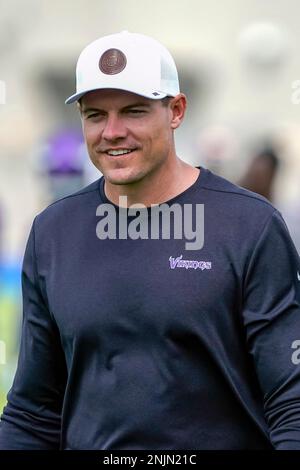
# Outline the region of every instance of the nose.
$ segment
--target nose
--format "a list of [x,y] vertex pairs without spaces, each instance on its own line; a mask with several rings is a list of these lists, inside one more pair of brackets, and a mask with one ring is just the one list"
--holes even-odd
[[107,141],[113,141],[125,138],[127,134],[127,130],[121,117],[116,115],[108,115],[106,119],[104,127],[102,133],[102,138],[106,140]]

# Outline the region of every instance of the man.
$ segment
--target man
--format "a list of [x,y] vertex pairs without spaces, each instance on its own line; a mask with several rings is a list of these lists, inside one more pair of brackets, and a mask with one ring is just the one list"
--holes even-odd
[[[36,217],[28,240],[23,267],[24,323],[18,370],[1,419],[0,449],[259,449],[300,449],[300,262],[281,216],[264,198],[238,187],[202,168],[194,169],[176,156],[173,134],[184,118],[186,99],[179,89],[176,67],[168,51],[154,40],[145,36],[124,32],[99,39],[85,48],[77,63],[77,91],[66,102],[78,102],[86,144],[92,161],[105,176],[86,188],[53,204]],[[186,230],[191,219],[197,230]]]
[[276,176],[279,168],[280,160],[275,149],[270,146],[266,146],[256,153],[254,155],[245,173],[238,184],[243,187],[249,190],[257,193],[263,196],[270,201],[273,202],[273,189]]

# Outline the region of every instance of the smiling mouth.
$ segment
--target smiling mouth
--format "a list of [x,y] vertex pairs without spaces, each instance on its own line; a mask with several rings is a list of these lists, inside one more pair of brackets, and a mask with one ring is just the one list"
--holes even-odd
[[119,149],[117,150],[109,150],[105,152],[108,155],[112,157],[116,157],[128,155],[135,151],[137,149]]

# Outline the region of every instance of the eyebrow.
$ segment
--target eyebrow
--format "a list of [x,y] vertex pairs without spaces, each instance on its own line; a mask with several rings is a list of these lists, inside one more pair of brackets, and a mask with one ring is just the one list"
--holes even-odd
[[[130,109],[132,108],[139,107],[150,108],[150,104],[143,102],[137,102],[132,104],[131,104],[121,108],[121,111],[125,111]],[[97,112],[101,111],[105,112],[105,110],[100,109],[102,108],[90,107],[86,108],[82,107],[81,110],[83,114],[85,114],[89,112]]]

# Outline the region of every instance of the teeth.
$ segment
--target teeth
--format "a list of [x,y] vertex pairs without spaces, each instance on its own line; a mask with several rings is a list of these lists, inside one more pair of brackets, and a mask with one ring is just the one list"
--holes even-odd
[[108,150],[107,153],[112,156],[116,156],[126,154],[131,152],[132,150],[125,149],[121,149],[119,150]]

